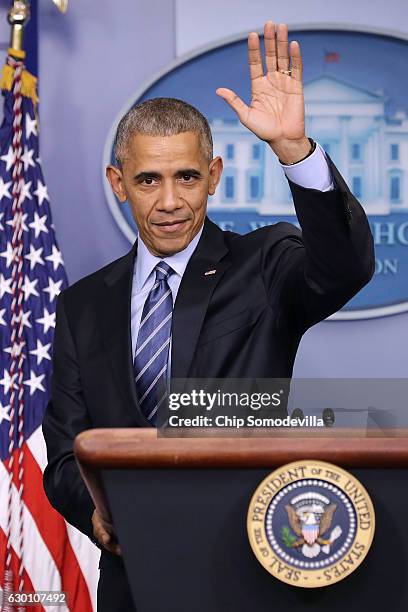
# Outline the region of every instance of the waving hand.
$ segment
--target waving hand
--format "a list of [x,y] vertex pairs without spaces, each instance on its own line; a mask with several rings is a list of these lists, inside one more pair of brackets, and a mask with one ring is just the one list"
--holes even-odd
[[289,47],[287,26],[283,24],[277,26],[269,20],[264,27],[266,75],[264,71],[258,33],[251,32],[248,37],[248,59],[251,82],[251,101],[248,106],[233,90],[225,88],[217,88],[216,93],[225,100],[236,112],[242,124],[262,140],[267,141],[278,156],[289,163],[293,161],[290,157],[302,157],[308,153],[311,145],[305,135],[304,114],[304,102],[302,82],[302,61],[299,43],[293,40]]

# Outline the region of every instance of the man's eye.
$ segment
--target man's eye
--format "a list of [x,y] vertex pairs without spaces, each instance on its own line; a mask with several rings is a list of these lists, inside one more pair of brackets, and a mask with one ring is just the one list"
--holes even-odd
[[154,181],[154,178],[152,177],[146,177],[142,180],[142,184],[148,185],[152,185]]
[[188,174],[184,174],[183,176],[182,174],[182,177],[185,182],[189,182],[191,178],[192,179],[193,178],[192,175]]

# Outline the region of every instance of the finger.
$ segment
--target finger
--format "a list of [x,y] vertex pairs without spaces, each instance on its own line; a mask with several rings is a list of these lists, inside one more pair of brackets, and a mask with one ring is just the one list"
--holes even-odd
[[264,31],[265,57],[267,70],[268,74],[277,70],[277,61],[276,38],[276,31],[275,24],[271,21],[265,22]]
[[97,528],[99,529],[94,529],[94,535],[98,541],[104,545],[109,543],[111,541],[112,537],[110,533],[105,530],[101,528]]
[[292,76],[295,80],[302,81],[302,60],[300,48],[298,41],[292,41],[290,44],[290,54],[291,60]]
[[286,24],[279,24],[277,27],[277,31],[276,36],[277,40],[278,70],[289,70],[289,59],[288,36],[288,29]]
[[110,527],[106,528],[101,521],[94,528],[94,534],[97,539],[105,544],[105,543],[109,542],[114,538],[114,534],[113,529],[109,528]]
[[251,32],[248,37],[248,61],[251,81],[252,80],[262,77],[264,75],[263,70],[262,58],[261,53],[259,35],[255,32]]
[[104,548],[113,554],[120,556],[121,555],[121,551],[119,545],[115,542],[110,542],[108,543],[103,543]]
[[248,107],[238,95],[233,91],[227,88],[219,88],[216,90],[216,94],[223,98],[233,109],[237,114],[240,120],[244,120],[248,112]]
[[99,529],[96,535],[97,539],[102,546],[107,550],[112,553],[117,555],[121,555],[121,549],[114,534],[104,530],[105,529]]
[[99,515],[95,517],[94,528],[95,529],[101,534],[105,533],[110,534],[112,534],[114,530],[113,529],[113,524],[109,522],[101,517],[101,515]]

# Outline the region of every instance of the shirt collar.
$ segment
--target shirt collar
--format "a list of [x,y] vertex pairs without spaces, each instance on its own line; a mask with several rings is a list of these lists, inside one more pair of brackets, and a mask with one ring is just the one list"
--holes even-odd
[[156,257],[150,252],[140,237],[138,236],[137,256],[136,256],[133,275],[136,292],[140,292],[157,264],[161,261],[166,262],[182,278],[189,260],[193,253],[197,245],[202,233],[204,225],[203,224],[199,231],[185,249],[165,258]]

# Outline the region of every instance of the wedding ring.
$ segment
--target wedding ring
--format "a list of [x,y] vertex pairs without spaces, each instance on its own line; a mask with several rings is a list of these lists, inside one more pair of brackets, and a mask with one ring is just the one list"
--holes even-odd
[[285,74],[289,76],[292,76],[292,69],[286,70],[280,69],[282,70],[279,70],[280,73]]

